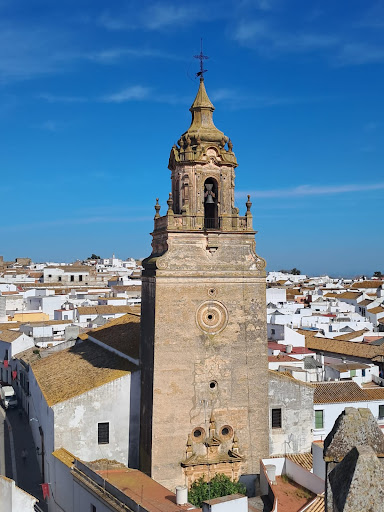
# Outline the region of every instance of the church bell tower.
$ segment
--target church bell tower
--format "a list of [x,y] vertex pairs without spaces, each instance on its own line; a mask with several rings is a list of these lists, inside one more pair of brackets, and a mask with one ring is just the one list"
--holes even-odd
[[234,479],[243,474],[258,474],[259,459],[268,455],[268,388],[265,279],[265,261],[255,253],[255,240],[249,195],[244,216],[240,216],[234,202],[236,158],[231,140],[213,124],[214,107],[209,99],[201,76],[198,92],[191,107],[192,121],[189,128],[172,148],[169,161],[172,184],[166,215],[160,216],[160,205],[156,202],[151,256],[143,261],[141,337],[141,404],[140,469],[171,490],[177,485],[190,484],[200,476],[211,477],[216,473],[224,473]]

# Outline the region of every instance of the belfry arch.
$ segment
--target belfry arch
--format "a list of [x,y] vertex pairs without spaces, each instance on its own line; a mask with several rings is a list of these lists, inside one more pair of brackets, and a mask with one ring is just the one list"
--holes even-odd
[[207,229],[218,229],[218,184],[215,178],[210,177],[205,180],[204,185],[204,227]]

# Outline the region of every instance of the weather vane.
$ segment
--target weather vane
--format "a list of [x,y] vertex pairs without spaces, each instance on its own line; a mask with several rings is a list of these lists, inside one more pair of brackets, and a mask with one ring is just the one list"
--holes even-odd
[[209,57],[204,55],[203,52],[203,48],[202,37],[201,40],[201,50],[199,55],[196,55],[193,57],[200,60],[200,71],[196,73],[196,77],[204,78],[203,77],[204,73],[208,71],[203,68],[203,61],[207,59],[209,59]]

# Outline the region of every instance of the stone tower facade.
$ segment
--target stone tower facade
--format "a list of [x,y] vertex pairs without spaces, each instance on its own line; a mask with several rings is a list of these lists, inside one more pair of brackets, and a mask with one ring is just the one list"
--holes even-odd
[[190,484],[201,475],[212,476],[219,471],[237,479],[241,474],[256,474],[259,470],[259,459],[268,455],[268,389],[265,278],[265,261],[256,254],[249,196],[244,217],[234,205],[234,182],[237,163],[232,143],[213,123],[213,108],[201,77],[198,93],[191,107],[192,124],[172,149],[169,162],[172,184],[166,216],[160,216],[160,205],[156,204],[152,248],[152,253],[143,263],[141,348],[142,378],[141,401],[140,469],[171,490],[177,485]]

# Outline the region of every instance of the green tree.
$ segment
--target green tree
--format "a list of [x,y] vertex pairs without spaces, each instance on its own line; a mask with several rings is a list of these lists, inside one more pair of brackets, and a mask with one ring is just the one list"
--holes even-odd
[[100,256],[99,256],[95,254],[93,252],[91,256],[86,259],[90,260],[101,259]]
[[295,268],[294,268],[289,272],[293,275],[300,275],[301,273],[301,271]]
[[246,494],[246,487],[238,481],[233,483],[230,478],[223,474],[217,474],[208,482],[206,482],[203,477],[195,481],[192,485],[188,494],[188,501],[196,507],[201,507],[202,502],[206,500],[238,493],[241,494]]
[[384,277],[383,276],[383,273],[382,275],[381,271],[376,271],[373,273],[373,277],[380,278]]

